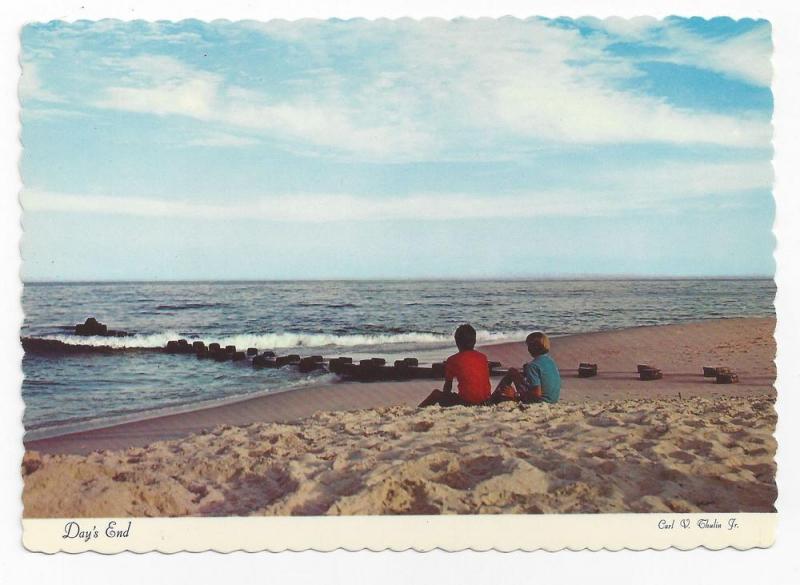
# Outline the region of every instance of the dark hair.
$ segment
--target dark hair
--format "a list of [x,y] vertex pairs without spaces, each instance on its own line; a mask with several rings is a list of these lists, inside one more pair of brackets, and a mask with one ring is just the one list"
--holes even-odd
[[476,331],[470,324],[461,324],[456,330],[454,335],[456,344],[459,350],[470,350],[474,348],[476,341]]

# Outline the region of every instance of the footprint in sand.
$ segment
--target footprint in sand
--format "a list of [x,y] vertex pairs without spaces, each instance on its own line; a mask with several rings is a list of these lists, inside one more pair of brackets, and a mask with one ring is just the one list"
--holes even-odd
[[465,461],[459,464],[457,468],[446,473],[435,480],[436,481],[454,489],[463,490],[471,489],[480,483],[490,478],[508,472],[508,466],[501,456],[480,456]]
[[689,452],[685,451],[676,450],[668,454],[670,457],[679,461],[682,463],[686,464],[690,463],[697,458]]

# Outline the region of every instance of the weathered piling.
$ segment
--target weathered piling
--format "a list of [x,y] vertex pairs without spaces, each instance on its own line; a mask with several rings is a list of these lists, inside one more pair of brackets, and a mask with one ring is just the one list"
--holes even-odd
[[639,370],[639,374],[640,380],[645,381],[650,381],[660,379],[663,377],[661,370],[656,368],[651,368],[645,367],[640,369]]
[[252,363],[253,367],[258,368],[277,368],[278,366],[276,360],[263,355],[253,357]]
[[739,381],[738,375],[735,373],[729,371],[727,372],[721,372],[717,374],[716,379],[716,384],[727,384],[738,383]]
[[244,351],[236,351],[231,354],[231,357],[232,361],[241,361],[246,359],[246,355]]
[[197,350],[205,349],[205,343],[202,341],[195,341],[192,343],[192,347],[195,352],[199,351]]
[[250,347],[252,348],[247,348],[246,352],[247,356],[254,356],[258,355],[258,351],[256,348]]
[[302,373],[308,373],[312,371],[318,370],[323,368],[322,361],[318,361],[313,356],[302,358],[298,363],[298,370]]
[[208,346],[209,351],[213,352],[218,351],[221,349],[220,344],[218,343],[210,343]]
[[703,377],[709,377],[716,378],[720,374],[730,373],[731,372],[730,368],[726,367],[703,367]]
[[279,356],[275,358],[278,367],[282,367],[286,365],[297,364],[300,360],[300,356],[295,354],[292,354],[284,356]]
[[578,370],[578,377],[584,378],[596,376],[598,372],[598,368],[596,363],[580,363]]

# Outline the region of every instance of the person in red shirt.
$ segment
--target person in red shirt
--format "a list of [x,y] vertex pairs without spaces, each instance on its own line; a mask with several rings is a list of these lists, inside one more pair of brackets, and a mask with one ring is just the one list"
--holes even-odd
[[[476,331],[471,325],[465,324],[458,327],[454,336],[459,352],[449,357],[445,363],[445,383],[442,390],[435,389],[418,407],[425,407],[434,405],[447,406],[453,406],[457,405],[470,406],[484,404],[489,400],[491,393],[491,384],[489,376],[489,367],[487,357],[482,353],[474,350],[476,339]],[[458,394],[452,393],[453,379],[458,381]]]

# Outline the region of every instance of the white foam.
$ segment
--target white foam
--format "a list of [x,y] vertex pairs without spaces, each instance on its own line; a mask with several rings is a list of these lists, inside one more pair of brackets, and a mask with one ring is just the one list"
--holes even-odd
[[182,337],[177,332],[171,331],[160,333],[141,335],[137,334],[123,337],[87,336],[65,335],[47,335],[40,338],[42,339],[53,340],[61,342],[68,345],[81,345],[98,347],[103,346],[119,349],[148,348],[155,348],[164,347],[169,340],[176,339]]
[[[260,334],[239,334],[214,338],[198,338],[207,343],[216,342],[222,345],[234,345],[241,348],[254,347],[261,349],[379,347],[399,345],[432,347],[454,345],[452,334],[438,334],[417,332],[369,335],[363,334],[340,335],[280,332]],[[184,337],[191,342],[199,339],[183,336],[173,331],[146,335],[133,335],[126,337],[107,337],[95,336],[83,337],[71,335],[50,335],[43,338],[55,340],[71,345],[108,346],[114,348],[153,348],[164,347],[168,341]],[[524,338],[527,333],[523,331],[499,332],[480,330],[476,332],[478,343],[497,342]]]

